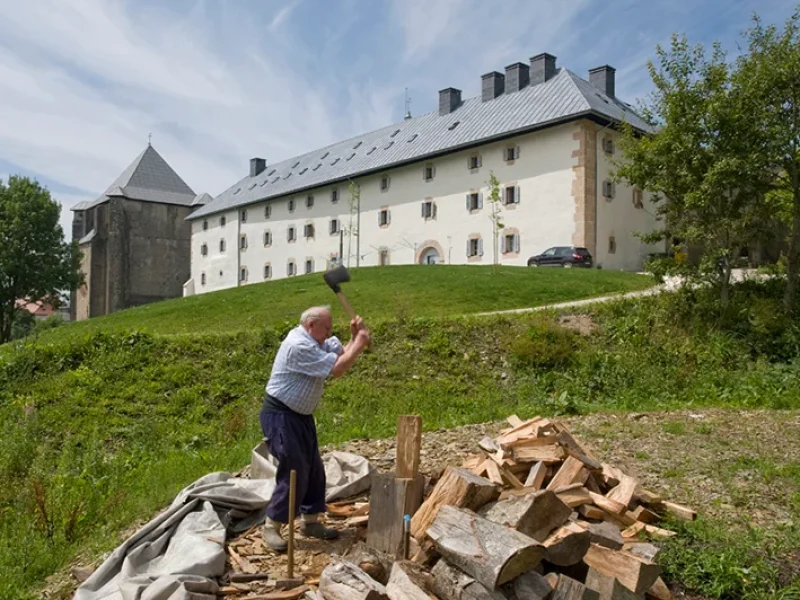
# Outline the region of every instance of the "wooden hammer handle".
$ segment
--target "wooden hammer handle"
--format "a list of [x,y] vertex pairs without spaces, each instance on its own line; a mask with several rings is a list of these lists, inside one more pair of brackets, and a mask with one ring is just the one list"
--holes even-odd
[[290,476],[288,517],[289,523],[288,535],[287,562],[287,574],[289,579],[294,578],[294,525],[296,506],[296,471],[291,469]]
[[338,297],[342,306],[352,320],[356,318],[356,314],[350,305],[343,293],[341,291],[336,293]]

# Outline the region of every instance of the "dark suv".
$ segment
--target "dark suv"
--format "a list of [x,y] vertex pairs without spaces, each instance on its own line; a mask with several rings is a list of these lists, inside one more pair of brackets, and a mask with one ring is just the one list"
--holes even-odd
[[561,246],[557,247],[551,247],[540,254],[532,257],[528,261],[528,266],[542,267],[549,266],[570,268],[571,267],[580,267],[591,268],[593,263],[592,256],[586,248],[570,246]]

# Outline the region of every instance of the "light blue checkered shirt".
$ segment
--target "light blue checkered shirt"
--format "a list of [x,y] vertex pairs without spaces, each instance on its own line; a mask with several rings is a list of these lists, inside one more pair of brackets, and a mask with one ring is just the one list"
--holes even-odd
[[267,393],[280,401],[295,412],[307,415],[312,414],[318,405],[322,395],[325,379],[329,376],[338,357],[345,351],[340,341],[334,336],[319,344],[302,326],[298,326],[289,333],[279,348],[266,389]]

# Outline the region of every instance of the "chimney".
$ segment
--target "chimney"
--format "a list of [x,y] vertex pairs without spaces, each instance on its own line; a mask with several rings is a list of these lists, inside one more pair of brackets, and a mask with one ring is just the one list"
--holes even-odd
[[556,74],[556,57],[547,53],[542,53],[535,56],[530,59],[530,85],[536,85],[548,81]]
[[266,168],[266,160],[262,158],[250,158],[250,177],[255,177],[263,172]]
[[615,96],[615,69],[609,65],[605,65],[589,70],[589,80],[590,84],[606,94],[608,96],[612,98]]
[[528,86],[530,79],[529,66],[518,62],[510,65],[505,68],[505,92],[506,94],[518,91]]
[[485,102],[497,98],[503,93],[505,85],[505,76],[497,71],[493,71],[482,75],[482,101]]
[[461,104],[461,90],[453,88],[447,88],[439,91],[439,115],[446,115],[451,113],[457,109]]

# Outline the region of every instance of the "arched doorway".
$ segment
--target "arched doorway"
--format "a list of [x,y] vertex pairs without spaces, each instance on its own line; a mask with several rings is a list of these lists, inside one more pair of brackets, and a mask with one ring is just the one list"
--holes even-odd
[[436,248],[432,247],[427,247],[421,252],[419,262],[421,264],[438,264],[440,260],[440,256],[439,252]]

